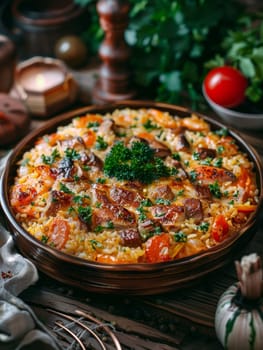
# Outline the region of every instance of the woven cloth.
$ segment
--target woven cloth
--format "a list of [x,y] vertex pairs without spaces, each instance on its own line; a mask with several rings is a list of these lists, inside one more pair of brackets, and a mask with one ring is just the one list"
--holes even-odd
[[[44,350],[48,349],[52,350],[56,350],[60,349],[59,345],[39,319],[36,316],[30,307],[19,298],[19,294],[33,284],[38,280],[38,273],[36,268],[31,262],[16,251],[12,237],[6,228],[0,222],[0,350],[20,350],[33,349]],[[8,157],[4,157],[0,162],[0,169],[1,173]]]

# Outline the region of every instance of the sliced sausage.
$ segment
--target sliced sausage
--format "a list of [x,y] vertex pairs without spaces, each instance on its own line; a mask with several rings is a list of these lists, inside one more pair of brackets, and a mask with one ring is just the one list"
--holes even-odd
[[162,232],[162,228],[160,224],[157,220],[149,219],[145,219],[147,220],[138,223],[138,229],[141,236],[144,241],[149,237],[154,234],[158,232]]
[[114,228],[118,229],[134,227],[136,223],[134,214],[130,212],[126,209],[119,205],[110,205],[100,208],[94,208],[93,211],[92,216],[91,229],[94,230],[99,226],[105,226],[110,222],[114,223],[113,224]]
[[219,183],[228,182],[228,181],[232,182],[236,180],[236,176],[229,170],[224,168],[220,168],[211,166],[199,166],[194,169],[195,175],[195,180],[200,181],[198,180],[202,181],[202,184],[209,184],[218,181]]
[[199,158],[199,159],[203,160],[207,158],[212,158],[212,159],[216,157],[216,151],[215,149],[200,147],[198,148],[196,153],[198,154]]
[[79,136],[75,137],[69,138],[65,140],[62,140],[58,141],[59,144],[62,149],[65,150],[69,148],[69,149],[73,149],[78,151],[83,150],[86,148],[85,145],[83,138]]
[[92,152],[85,151],[80,153],[80,160],[79,160],[81,164],[93,167],[95,167],[101,170],[103,166],[103,161],[97,156]]
[[52,189],[50,200],[46,209],[46,215],[49,216],[56,216],[57,212],[61,209],[63,209],[71,204],[71,195],[61,191],[53,190]]
[[177,169],[177,171],[175,175],[176,179],[184,180],[188,177],[187,173],[184,169],[180,161],[176,160],[171,157],[167,157],[165,161],[165,165],[167,165],[169,167]]
[[126,188],[118,186],[112,186],[109,192],[110,198],[115,202],[122,205],[126,205],[131,206],[137,208],[140,204],[141,200],[143,199],[139,194],[139,193],[134,190],[130,190]]
[[156,205],[148,208],[151,212],[155,220],[159,222],[162,226],[164,228],[167,230],[174,229],[172,228],[177,228],[184,220],[185,219],[184,206],[174,205]]
[[210,200],[212,199],[212,195],[210,190],[208,186],[204,185],[195,184],[195,189],[199,198],[203,199]]
[[92,200],[94,204],[98,203],[102,206],[109,205],[113,204],[112,203],[111,199],[109,197],[109,191],[108,186],[105,185],[95,184],[93,185],[92,186],[91,192],[92,196]]
[[120,229],[119,234],[121,238],[121,244],[122,246],[133,247],[135,248],[141,246],[142,242],[142,240],[139,232],[136,228],[133,228],[129,229],[121,230]]
[[176,150],[179,151],[188,151],[190,149],[190,145],[188,141],[183,133],[182,133],[177,136]]
[[200,200],[195,198],[187,198],[184,203],[185,213],[185,214],[186,219],[194,219],[195,224],[196,223],[200,223],[203,219],[203,211],[202,204]]
[[161,185],[159,186],[151,187],[149,190],[149,195],[150,199],[155,200],[160,198],[168,200],[173,200],[174,198],[174,194],[171,189],[168,185]]

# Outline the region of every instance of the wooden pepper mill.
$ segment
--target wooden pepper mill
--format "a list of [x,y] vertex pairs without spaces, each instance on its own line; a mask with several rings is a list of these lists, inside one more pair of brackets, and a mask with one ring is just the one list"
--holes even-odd
[[0,35],[0,92],[3,92],[8,93],[11,88],[13,84],[16,60],[16,49],[12,41],[7,37],[3,35]]
[[135,96],[135,92],[131,85],[131,73],[128,66],[128,62],[130,54],[129,48],[124,39],[124,31],[128,24],[129,5],[128,1],[116,0],[99,0],[97,4],[97,9],[100,20],[100,24],[105,33],[105,37],[99,49],[99,55],[103,63],[100,68],[98,81],[95,85],[93,93],[93,98],[94,102],[99,104],[110,103],[115,101],[131,99]]

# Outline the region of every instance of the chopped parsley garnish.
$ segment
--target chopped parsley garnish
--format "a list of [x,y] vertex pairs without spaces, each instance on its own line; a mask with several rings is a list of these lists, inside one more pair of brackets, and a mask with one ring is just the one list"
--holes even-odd
[[221,157],[214,160],[214,166],[218,167],[222,167],[223,161],[223,160]]
[[221,129],[214,131],[214,135],[215,134],[219,136],[227,136],[228,134],[228,129],[226,128],[221,128]]
[[158,125],[152,123],[152,122],[149,118],[143,125],[146,130],[150,131],[155,129],[159,129]]
[[75,212],[75,208],[71,206],[68,208],[68,214],[70,214],[70,215],[74,213]]
[[97,121],[93,122],[89,122],[87,126],[87,128],[96,128],[101,124]]
[[156,202],[156,204],[170,205],[171,203],[171,201],[163,198],[157,198],[155,202]]
[[182,196],[184,193],[184,189],[182,189],[178,191],[177,196],[178,198],[178,196]]
[[139,212],[139,216],[138,219],[141,223],[141,221],[145,221],[147,219],[147,215],[145,214],[147,214],[147,210],[146,210],[142,207],[140,207],[136,210]]
[[60,155],[57,149],[55,148],[52,152],[50,156],[47,156],[43,154],[41,156],[43,163],[47,164],[48,165],[52,165],[55,161],[56,159],[60,157]]
[[203,222],[198,226],[198,230],[202,231],[203,232],[207,232],[209,228],[209,223],[207,222]]
[[193,182],[197,179],[197,172],[195,170],[191,170],[189,173],[190,180]]
[[79,160],[81,156],[80,155],[75,149],[71,148],[67,148],[65,151],[65,156],[70,159],[73,160]]
[[102,136],[98,136],[95,144],[95,148],[98,150],[104,150],[108,147],[108,143],[106,142]]
[[151,207],[152,205],[151,201],[149,200],[151,199],[146,198],[148,199],[143,199],[140,204],[140,206]]
[[199,152],[194,151],[192,155],[192,158],[195,160],[200,160],[200,156]]
[[94,231],[97,233],[103,232],[103,230],[108,229],[114,229],[114,225],[112,221],[108,221],[105,225],[106,226],[99,225],[96,227]]
[[163,232],[161,227],[159,226],[158,226],[154,228],[153,232],[155,235],[159,235],[162,231]]
[[127,134],[124,132],[115,131],[115,135],[118,137],[125,137]]
[[239,195],[239,190],[236,190],[236,191],[233,195],[234,198],[237,198]]
[[178,153],[173,153],[172,156],[173,159],[180,161],[181,159],[180,154]]
[[82,167],[84,171],[88,171],[92,168],[91,167],[87,165],[83,165],[83,167]]
[[59,187],[60,191],[61,191],[68,194],[74,194],[74,192],[69,189],[66,185],[60,182],[59,185]]
[[153,149],[149,147],[149,145],[143,142],[137,141],[132,143],[131,148],[126,147],[123,142],[119,142],[114,145],[106,156],[104,164],[104,172],[107,177],[115,177],[119,180],[124,180],[139,181],[143,183],[148,184],[162,177],[166,177],[170,176],[170,169],[166,166],[161,158],[155,157]]
[[217,152],[220,156],[224,151],[225,150],[224,146],[221,145],[217,147]]
[[46,244],[48,242],[49,238],[48,236],[44,235],[42,235],[41,240],[41,242]]
[[232,200],[227,203],[230,205],[234,205],[234,200]]
[[102,243],[94,239],[90,240],[89,241],[92,247],[92,249],[96,250],[97,248],[101,248],[103,247]]
[[92,214],[92,210],[90,206],[85,207],[81,206],[80,205],[77,209],[78,214],[81,220],[87,224],[90,224],[91,222]]
[[210,157],[208,157],[200,161],[200,164],[203,165],[210,165],[212,161],[212,158]]
[[26,159],[23,159],[22,163],[21,161],[21,166],[25,166],[29,164],[30,160],[29,158],[24,158]]
[[105,178],[98,178],[96,182],[101,184],[105,184],[106,180]]
[[217,181],[216,180],[213,184],[209,184],[209,187],[210,191],[214,197],[218,198],[219,200],[222,196],[222,195],[219,185]]
[[176,175],[180,172],[179,171],[177,168],[173,167],[174,168],[170,168],[170,175]]
[[73,197],[73,201],[77,204],[83,204],[83,203],[85,199],[89,199],[91,198],[87,195],[77,195]]
[[148,207],[152,206],[152,204],[150,200],[149,199],[145,199],[141,201],[140,205],[137,209],[137,211],[139,214],[139,221],[145,221],[147,219],[147,215],[146,215],[148,211],[145,209],[144,208],[144,207]]
[[187,240],[187,235],[183,232],[178,232],[176,233],[175,233],[173,237],[174,237],[175,242],[186,242]]

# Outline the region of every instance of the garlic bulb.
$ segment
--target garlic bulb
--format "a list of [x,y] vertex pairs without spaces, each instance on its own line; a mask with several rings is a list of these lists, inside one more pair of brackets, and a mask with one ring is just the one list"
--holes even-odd
[[220,298],[218,303],[215,318],[215,328],[217,336],[224,348],[230,350],[263,350],[263,291],[262,270],[261,261],[258,255],[253,253],[242,258],[240,263],[236,262],[236,269],[239,282],[227,289]]

